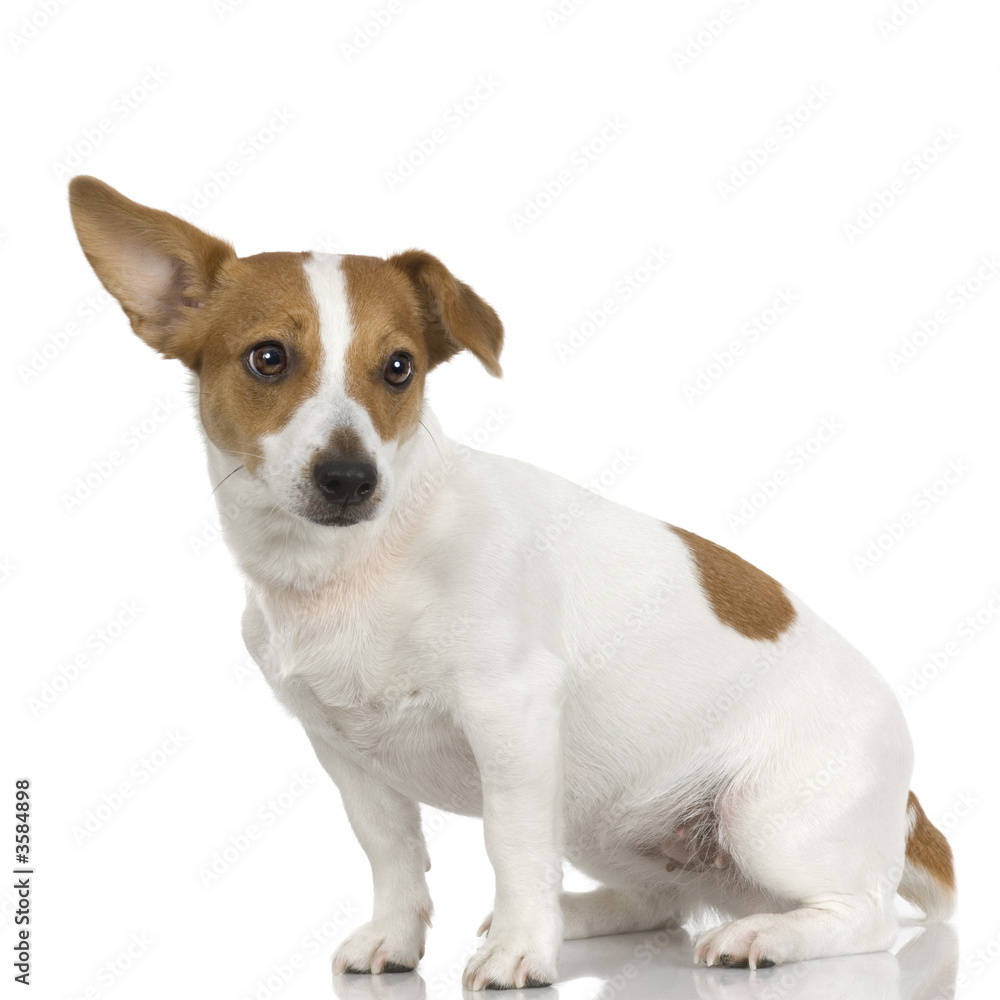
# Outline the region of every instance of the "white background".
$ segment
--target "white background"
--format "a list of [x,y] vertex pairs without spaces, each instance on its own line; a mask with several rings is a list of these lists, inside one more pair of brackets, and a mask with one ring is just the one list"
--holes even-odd
[[[413,245],[431,250],[497,308],[506,323],[505,378],[496,382],[464,356],[433,375],[428,396],[450,435],[537,463],[737,550],[804,598],[871,657],[903,698],[918,754],[912,786],[958,856],[960,956],[915,940],[925,968],[969,997],[995,996],[998,984],[996,663],[1000,637],[996,373],[998,216],[997,7],[986,0],[879,2],[587,2],[552,17],[557,0],[483,5],[447,0],[353,3],[184,0],[168,4],[39,0],[5,7],[3,89],[7,99],[0,261],[4,281],[3,426],[4,797],[20,775],[32,778],[34,983],[41,997],[332,996],[328,962],[334,944],[370,907],[369,868],[299,726],[281,712],[240,645],[241,580],[213,531],[215,515],[182,367],[158,359],[134,337],[117,305],[103,303],[69,224],[65,186],[74,173],[94,173],[140,202],[181,213],[247,252],[316,249],[385,255]],[[452,996],[493,887],[477,823],[428,812],[436,918],[419,976],[340,979],[339,995]],[[746,996],[780,980],[691,968],[680,946],[622,977],[635,943],[622,939],[564,950],[562,996]],[[914,995],[915,987],[886,954],[804,971],[771,995],[848,996]],[[207,887],[198,872],[254,825],[261,836]],[[794,303],[754,341],[743,331],[782,293]],[[0,888],[4,955],[10,955],[12,891]],[[890,358],[907,340],[918,349],[895,371]],[[654,272],[640,269],[656,253],[669,259]],[[615,311],[584,326],[607,298]],[[877,561],[857,561],[883,535]],[[707,391],[687,399],[701,369]],[[952,643],[939,670],[927,658]],[[939,309],[939,333],[920,332]]]

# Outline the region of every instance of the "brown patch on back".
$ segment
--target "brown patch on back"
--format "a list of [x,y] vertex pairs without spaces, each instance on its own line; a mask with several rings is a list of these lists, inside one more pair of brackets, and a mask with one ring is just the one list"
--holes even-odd
[[[252,473],[261,461],[260,439],[281,429],[306,399],[317,391],[324,359],[317,308],[303,268],[308,253],[264,253],[227,262],[220,271],[215,293],[199,318],[203,348],[199,368],[201,417],[210,439],[223,450],[241,459]],[[244,360],[247,350],[259,343],[273,340],[283,344],[289,356],[285,374],[273,381],[263,381],[248,373]]]
[[668,525],[687,546],[697,566],[702,588],[718,620],[751,639],[776,641],[795,619],[797,613],[780,584],[771,577],[730,551],[686,530]]
[[930,822],[914,793],[909,791],[907,811],[915,817],[906,845],[906,858],[911,864],[924,870],[943,888],[954,893],[955,883],[952,851],[944,835]]

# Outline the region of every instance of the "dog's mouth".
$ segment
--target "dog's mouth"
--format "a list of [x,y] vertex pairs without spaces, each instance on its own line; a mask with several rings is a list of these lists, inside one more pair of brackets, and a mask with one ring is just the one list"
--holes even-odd
[[311,499],[298,515],[311,522],[320,526],[339,527],[349,527],[371,520],[377,515],[381,502],[381,494],[378,492],[363,502],[347,504],[336,504],[320,499]]

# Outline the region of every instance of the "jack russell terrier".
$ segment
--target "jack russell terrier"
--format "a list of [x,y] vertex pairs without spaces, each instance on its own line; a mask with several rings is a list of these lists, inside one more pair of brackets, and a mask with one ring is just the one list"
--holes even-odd
[[[768,575],[711,541],[606,500],[545,470],[461,446],[445,436],[424,402],[426,373],[464,348],[497,377],[504,330],[494,310],[432,255],[414,249],[389,257],[277,252],[238,257],[231,246],[171,214],[136,204],[97,179],[80,175],[70,183],[71,214],[86,257],[141,339],[194,374],[211,480],[225,509],[240,512],[225,525],[225,538],[248,582],[243,638],[278,699],[300,719],[321,763],[340,790],[348,818],[372,865],[373,918],[343,941],[333,959],[334,972],[383,973],[413,969],[421,958],[432,909],[419,803],[481,819],[496,882],[487,939],[467,964],[462,985],[471,990],[553,983],[560,941],[676,926],[709,911],[729,918],[696,939],[694,963],[746,967],[886,949],[897,934],[896,892],[935,922],[951,915],[955,893],[950,847],[908,790],[913,752],[902,713],[888,685],[856,649]],[[588,893],[561,892],[564,858],[602,885]]]

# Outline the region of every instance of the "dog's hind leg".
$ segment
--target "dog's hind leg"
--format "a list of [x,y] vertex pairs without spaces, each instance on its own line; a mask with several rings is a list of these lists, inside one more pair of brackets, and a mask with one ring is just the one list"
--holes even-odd
[[803,771],[782,774],[776,782],[773,774],[766,787],[747,785],[719,796],[720,833],[741,876],[781,901],[780,912],[758,913],[725,923],[700,935],[693,958],[709,965],[757,967],[812,958],[879,951],[893,944],[898,926],[893,899],[903,870],[906,829],[906,775],[872,773],[865,761],[856,756],[814,782],[815,790],[800,781]]
[[[572,940],[600,936],[679,927],[681,923],[681,916],[677,906],[669,900],[637,895],[626,890],[601,886],[593,890],[584,892],[560,892],[559,899],[564,922],[563,940]],[[483,922],[478,931],[480,935],[490,929],[492,918],[491,913]]]
[[673,928],[680,926],[680,917],[675,902],[668,899],[634,895],[624,890],[603,886],[587,892],[562,892],[560,898],[564,921],[564,940],[660,929],[669,926]]

